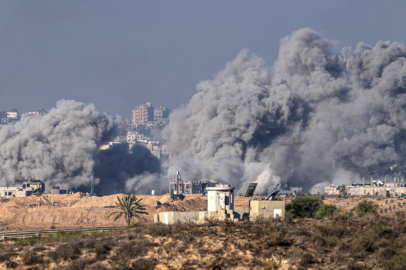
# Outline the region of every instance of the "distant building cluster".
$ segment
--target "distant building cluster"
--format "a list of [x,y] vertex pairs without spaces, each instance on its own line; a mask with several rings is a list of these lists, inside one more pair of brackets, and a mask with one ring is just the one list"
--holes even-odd
[[16,109],[14,109],[10,111],[0,111],[0,127],[7,125],[11,125],[20,120],[20,115]]
[[386,177],[384,181],[370,179],[372,180],[366,184],[364,178],[362,183],[355,183],[351,185],[331,186],[325,186],[325,195],[348,196],[365,196],[392,197],[406,197],[406,186],[404,178],[399,178],[395,177],[393,183],[386,183]]
[[[124,118],[118,126],[118,136],[111,142],[102,145],[99,149],[104,150],[109,148],[116,143],[128,143],[130,150],[136,144],[144,144],[158,159],[163,160],[169,156],[167,146],[161,142],[159,137],[160,131],[169,121],[170,110],[162,105],[156,108],[149,101],[132,109],[132,118]],[[21,114],[15,109],[8,111],[0,111],[0,128],[7,125],[12,125],[19,121],[23,115],[40,118],[49,113],[49,110],[41,108],[40,109]]]
[[170,110],[162,105],[155,109],[151,103],[147,102],[132,109],[132,119],[124,118],[118,126],[118,135],[113,142],[108,143],[101,146],[100,149],[104,150],[108,149],[117,143],[128,143],[130,149],[132,149],[134,145],[138,144],[143,145],[149,149],[153,155],[162,161],[167,159],[169,156],[169,152],[166,144],[163,144],[159,136],[160,132],[169,121]]
[[147,103],[139,105],[132,110],[132,125],[135,126],[141,125],[154,126],[165,125],[168,121],[170,110],[162,105],[158,108],[154,109],[153,105],[151,103],[147,102]]
[[45,187],[44,183],[40,180],[32,179],[29,181],[24,181],[21,186],[7,187],[0,187],[0,197],[22,197],[29,196],[33,194],[41,194],[45,191]]
[[17,109],[15,109],[8,111],[0,111],[0,128],[7,125],[12,125],[19,121],[23,115],[27,115],[37,117],[39,118],[48,113],[50,111],[40,108],[39,110],[26,113],[20,114]]

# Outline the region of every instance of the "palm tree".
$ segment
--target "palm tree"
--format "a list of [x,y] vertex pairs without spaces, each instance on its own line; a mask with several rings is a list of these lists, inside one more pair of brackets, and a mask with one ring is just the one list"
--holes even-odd
[[147,221],[145,217],[141,215],[144,214],[148,215],[148,213],[144,211],[146,210],[145,205],[139,202],[143,199],[136,200],[138,199],[132,193],[121,199],[117,196],[119,202],[117,203],[116,201],[116,204],[121,211],[117,212],[114,212],[109,215],[109,217],[115,214],[117,214],[114,220],[115,221],[121,217],[124,214],[127,224],[130,225],[131,219],[134,218],[138,218],[136,219]]

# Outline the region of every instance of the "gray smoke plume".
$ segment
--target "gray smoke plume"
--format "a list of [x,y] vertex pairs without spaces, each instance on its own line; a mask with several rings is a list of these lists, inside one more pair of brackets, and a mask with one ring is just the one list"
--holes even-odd
[[[0,186],[13,186],[19,180],[39,179],[45,182],[47,191],[52,186],[58,186],[66,188],[76,188],[82,191],[89,192],[91,179],[95,182],[95,190],[101,194],[108,194],[122,192],[138,191],[143,193],[150,190],[153,182],[141,185],[141,181],[135,180],[139,175],[153,173],[155,177],[159,175],[161,168],[159,160],[145,147],[136,145],[130,153],[128,145],[115,145],[108,150],[100,151],[99,147],[103,142],[108,141],[115,136],[116,127],[114,119],[98,112],[92,104],[88,105],[70,100],[60,100],[55,108],[51,109],[49,113],[41,118],[25,116],[13,126],[6,126],[0,129]],[[127,182],[137,184],[137,186],[128,185]]]
[[162,133],[172,150],[169,173],[180,169],[188,180],[211,178],[230,183],[242,191],[250,181],[260,182],[259,190],[266,190],[272,184],[279,181],[286,186],[303,186],[305,190],[319,182],[356,181],[371,168],[396,162],[405,153],[406,125],[406,47],[399,43],[379,42],[373,47],[360,43],[354,51],[345,47],[340,54],[332,52],[335,44],[310,29],[301,29],[282,39],[278,59],[271,69],[265,67],[262,59],[245,49],[212,80],[199,82],[197,91],[188,104],[172,113],[169,124]]
[[[162,193],[163,186],[167,192],[167,186],[160,183],[161,164],[158,158],[154,156],[148,148],[142,145],[134,145],[130,151],[127,143],[113,145],[111,148],[97,153],[95,158],[96,160],[96,164],[94,168],[94,175],[99,179],[99,183],[95,187],[95,192],[100,195],[120,193],[133,192],[137,194],[142,193],[149,193],[153,189],[160,193]],[[150,179],[149,175],[153,175],[154,177]]]
[[93,157],[102,141],[108,138],[114,130],[113,120],[98,112],[93,105],[88,105],[70,100],[62,100],[57,103],[57,107],[50,110],[50,113],[39,119],[31,116],[23,116],[21,120],[12,126],[6,126],[0,129],[0,184],[9,186],[14,184],[16,180],[26,180],[33,178],[44,180],[47,186],[58,185],[64,187],[76,187],[89,183],[93,176],[93,169],[95,162]]

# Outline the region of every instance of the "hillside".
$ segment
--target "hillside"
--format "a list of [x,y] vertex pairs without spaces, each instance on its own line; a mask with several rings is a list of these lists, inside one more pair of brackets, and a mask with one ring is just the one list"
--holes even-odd
[[348,215],[341,215],[332,219],[260,220],[254,222],[244,221],[235,223],[210,221],[203,225],[185,224],[165,225],[160,223],[139,225],[121,232],[89,235],[75,234],[69,237],[19,240],[15,243],[0,244],[0,269],[63,269],[67,270],[90,269],[204,269],[284,269],[406,269],[406,249],[404,245],[406,221],[404,216],[388,217],[370,215],[362,217],[352,217]]
[[[113,218],[108,218],[109,214],[116,209],[107,207],[115,206],[118,197],[126,196],[121,194],[99,197],[87,197],[80,193],[70,195],[48,195],[34,196],[6,199],[8,198],[0,198],[0,211],[2,214],[0,221],[0,231],[21,230],[48,229],[52,226],[59,228],[64,228],[112,226],[124,226],[126,221],[122,218],[113,223]],[[150,214],[146,216],[148,222],[153,222],[153,215],[161,211],[205,211],[207,208],[207,197],[188,196],[182,201],[173,201],[170,195],[155,196],[147,195],[139,195],[138,198],[142,198],[141,202],[147,205],[146,210]],[[245,198],[236,198],[236,205],[248,205],[249,199]]]

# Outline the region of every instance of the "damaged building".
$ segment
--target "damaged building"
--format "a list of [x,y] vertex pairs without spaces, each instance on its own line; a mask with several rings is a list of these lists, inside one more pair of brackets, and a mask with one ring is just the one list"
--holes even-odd
[[363,179],[363,183],[357,183],[347,186],[343,185],[339,186],[333,186],[335,185],[325,187],[325,194],[329,195],[354,196],[367,196],[390,197],[402,197],[406,196],[406,186],[403,178],[394,178],[394,183],[387,183],[385,178],[385,181],[377,180],[373,180],[372,177],[370,183],[365,183],[365,179]]
[[43,182],[41,180],[31,179],[31,180],[23,182],[21,186],[9,187],[0,187],[0,197],[22,197],[29,196],[33,194],[42,194],[45,190],[45,186]]
[[174,195],[197,195],[204,196],[207,194],[206,187],[215,187],[217,183],[217,181],[213,180],[208,180],[192,181],[184,182],[181,177],[180,171],[176,171],[178,172],[174,175],[174,181],[170,182],[169,183],[169,194]]

